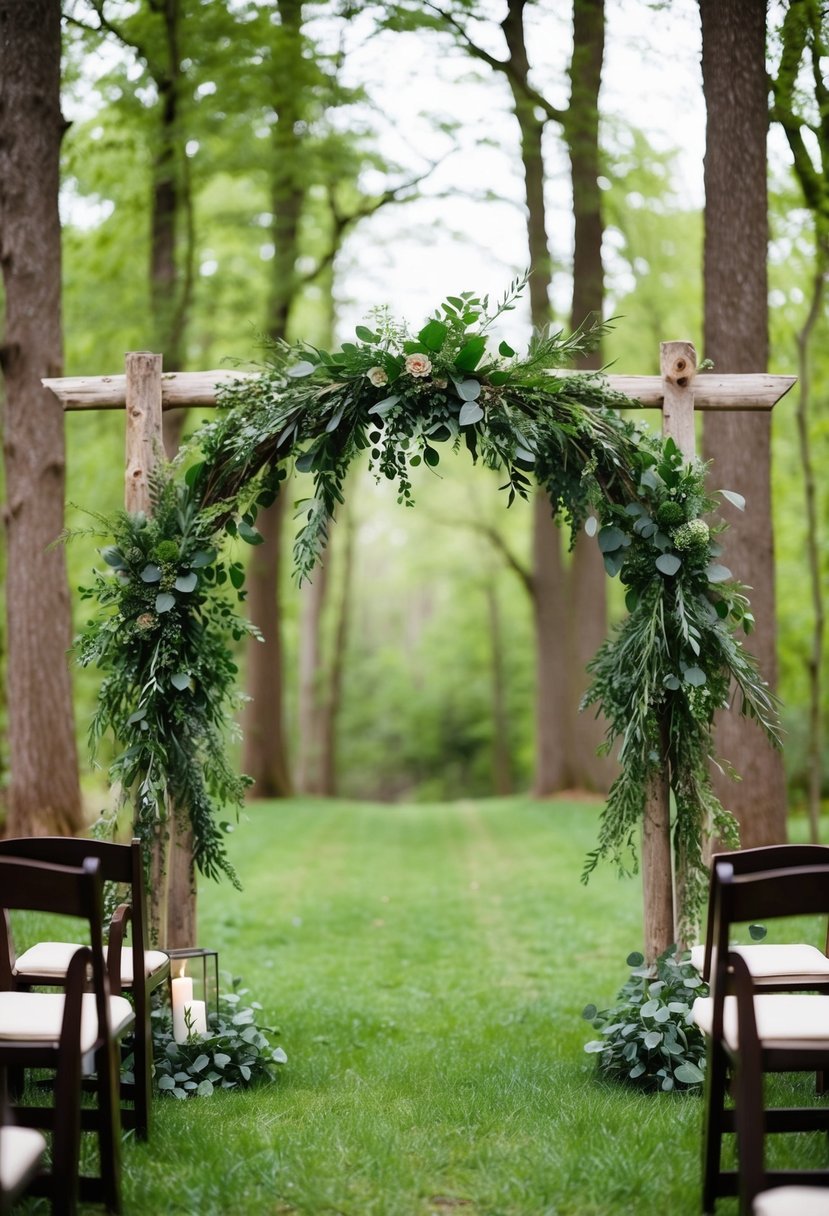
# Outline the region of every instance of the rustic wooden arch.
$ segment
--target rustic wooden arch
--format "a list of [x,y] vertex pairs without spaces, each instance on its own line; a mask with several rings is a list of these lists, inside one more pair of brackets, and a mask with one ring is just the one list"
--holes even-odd
[[[193,406],[215,407],[218,387],[253,374],[228,370],[162,373],[162,355],[144,352],[127,353],[124,375],[46,379],[42,383],[53,391],[64,410],[126,409],[125,509],[130,512],[150,511],[149,480],[152,468],[162,452],[162,411]],[[673,438],[687,459],[695,455],[695,412],[713,410],[770,411],[797,381],[795,377],[764,374],[728,374],[706,373],[697,377],[697,357],[692,342],[671,340],[660,344],[660,375],[608,375],[609,388],[630,398],[632,404],[661,410],[663,435]],[[670,829],[670,794],[667,775],[661,775],[652,783],[643,823],[642,860],[644,895],[644,949],[650,961],[676,940],[676,912],[680,903],[673,880]],[[171,841],[169,864],[159,866],[163,890],[155,893],[162,942],[171,948],[196,944],[196,895],[191,838],[181,827]]]

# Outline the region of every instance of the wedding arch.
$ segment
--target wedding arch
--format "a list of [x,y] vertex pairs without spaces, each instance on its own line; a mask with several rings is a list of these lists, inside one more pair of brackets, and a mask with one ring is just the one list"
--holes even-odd
[[[709,775],[714,712],[739,697],[740,707],[776,742],[775,701],[738,636],[754,624],[744,589],[720,560],[723,523],[713,515],[722,496],[742,507],[741,495],[727,489],[708,493],[704,466],[694,459],[694,409],[771,409],[795,378],[769,375],[696,375],[696,354],[690,342],[662,343],[660,376],[609,376],[560,370],[599,338],[601,327],[535,335],[523,357],[490,335],[495,320],[513,307],[522,284],[517,280],[495,306],[469,292],[447,298],[419,331],[413,333],[381,309],[335,354],[305,344],[276,343],[262,372],[162,373],[160,354],[127,354],[125,376],[45,380],[66,409],[127,408],[126,508],[98,525],[112,542],[99,550],[105,563],[84,595],[99,607],[76,643],[79,661],[104,673],[91,733],[93,746],[109,731],[119,747],[110,772],[132,814],[133,830],[155,851],[155,901],[168,945],[195,944],[195,869],[236,880],[225,851],[223,813],[241,804],[247,783],[226,758],[227,721],[236,696],[233,646],[252,630],[232,601],[244,584],[244,565],[227,548],[228,537],[256,545],[256,511],[274,501],[289,465],[312,479],[293,553],[297,577],[306,578],[324,550],[350,462],[366,452],[376,475],[397,481],[399,503],[413,502],[410,470],[421,463],[435,467],[446,445],[503,472],[507,503],[539,486],[548,493],[554,513],[596,538],[607,572],[625,583],[628,615],[594,657],[586,703],[600,709],[609,723],[607,747],[617,744],[620,769],[602,814],[598,843],[586,861],[585,878],[602,857],[629,871],[638,865],[640,828],[645,886],[645,950],[650,959],[687,934],[704,896],[703,842],[708,831],[733,842],[737,826],[713,793]],[[171,465],[161,460],[161,410],[186,405],[218,405],[218,415],[200,428]],[[651,434],[621,414],[646,404],[663,409],[663,435]]]

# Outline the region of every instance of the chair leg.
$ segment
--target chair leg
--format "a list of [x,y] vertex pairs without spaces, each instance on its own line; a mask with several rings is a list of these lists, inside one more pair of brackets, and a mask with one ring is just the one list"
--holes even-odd
[[147,1018],[142,1018],[140,1026],[137,1019],[134,1040],[134,1085],[135,1131],[137,1139],[145,1140],[149,1139],[151,1112],[152,1084],[152,1063],[153,1057],[151,1031]]
[[704,1091],[704,1103],[702,1151],[703,1184],[702,1189],[702,1212],[714,1213],[721,1165],[721,1150],[723,1130],[723,1116],[726,1089],[727,1061],[722,1051],[710,1039],[708,1044],[706,1077]]
[[98,1132],[100,1163],[100,1172],[103,1194],[103,1201],[109,1212],[121,1213],[121,1146],[119,1070],[114,1045],[110,1042],[103,1047],[98,1054],[97,1066],[98,1088]]

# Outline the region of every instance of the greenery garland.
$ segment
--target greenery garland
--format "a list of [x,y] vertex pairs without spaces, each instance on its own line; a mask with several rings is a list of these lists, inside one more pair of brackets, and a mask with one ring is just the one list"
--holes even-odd
[[518,279],[490,312],[489,302],[468,292],[448,298],[415,335],[379,309],[336,354],[305,344],[276,343],[261,375],[220,388],[221,414],[200,429],[173,465],[160,470],[153,486],[153,517],[117,515],[114,544],[101,551],[108,568],[86,594],[100,606],[79,640],[80,662],[97,664],[107,672],[91,734],[93,745],[109,730],[122,747],[111,769],[133,807],[135,829],[148,841],[173,801],[193,822],[197,864],[206,873],[230,872],[217,819],[225,805],[240,803],[247,779],[234,776],[218,742],[234,699],[232,647],[249,629],[223,592],[243,594],[244,566],[222,554],[227,535],[255,545],[257,511],[274,500],[289,465],[312,478],[312,493],[297,504],[301,525],[293,548],[297,578],[306,579],[324,550],[350,464],[366,452],[375,474],[398,482],[398,503],[412,506],[411,468],[438,465],[444,444],[504,473],[508,504],[529,494],[534,481],[548,493],[554,514],[596,536],[608,572],[626,583],[629,616],[592,661],[593,683],[585,701],[606,714],[608,750],[619,739],[621,770],[603,812],[598,847],[588,858],[584,877],[606,856],[626,870],[635,865],[635,836],[653,774],[667,770],[675,800],[675,848],[689,874],[686,914],[692,918],[703,894],[702,828],[712,826],[721,839],[736,839],[736,826],[714,796],[709,774],[713,712],[727,704],[732,684],[739,690],[743,709],[776,739],[774,700],[734,632],[753,623],[744,591],[719,562],[721,524],[704,521],[716,503],[704,490],[704,465],[685,462],[674,442],[640,431],[618,411],[634,405],[597,374],[551,375],[595,344],[603,328],[535,335],[520,359],[505,341],[490,350],[492,322],[513,308],[526,280]]

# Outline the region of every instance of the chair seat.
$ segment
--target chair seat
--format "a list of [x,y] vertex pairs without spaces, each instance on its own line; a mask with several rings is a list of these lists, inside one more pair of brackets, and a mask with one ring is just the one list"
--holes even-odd
[[33,1174],[46,1149],[46,1139],[39,1131],[30,1128],[11,1126],[0,1127],[0,1190],[7,1193],[13,1193]]
[[[22,979],[28,976],[52,976],[60,979],[65,976],[71,957],[78,948],[78,944],[59,942],[40,942],[26,951],[17,958],[14,968],[14,974]],[[170,957],[162,951],[149,950],[144,953],[145,967],[145,974],[147,978],[167,965]],[[133,953],[131,947],[122,947],[121,956],[121,986],[132,986],[134,977],[133,968]]]
[[[796,978],[800,981],[829,982],[829,959],[816,947],[805,944],[761,944],[744,946],[729,946],[731,950],[743,957],[753,978],[757,979]],[[701,972],[703,968],[705,945],[696,945],[691,950],[691,964]]]
[[[56,1041],[60,1038],[64,1007],[64,993],[38,993],[3,991],[0,995],[0,1039],[7,1041],[36,1042]],[[98,1038],[98,1023],[94,993],[84,993],[81,1018],[81,1051],[84,1055],[93,1048]],[[118,1038],[134,1020],[134,1012],[129,1001],[122,996],[109,996],[111,1030],[114,1037]]]
[[827,1216],[829,1212],[829,1188],[817,1187],[786,1186],[762,1192],[756,1196],[753,1206],[753,1216]]
[[[762,1046],[769,1049],[823,1047],[829,1047],[829,996],[808,994],[762,994],[753,998],[758,1037]],[[737,1001],[735,996],[725,996],[723,1010],[723,1039],[732,1052],[738,1049],[737,1016]],[[692,1009],[693,1020],[706,1035],[711,1036],[713,1020],[713,997],[697,998]]]

